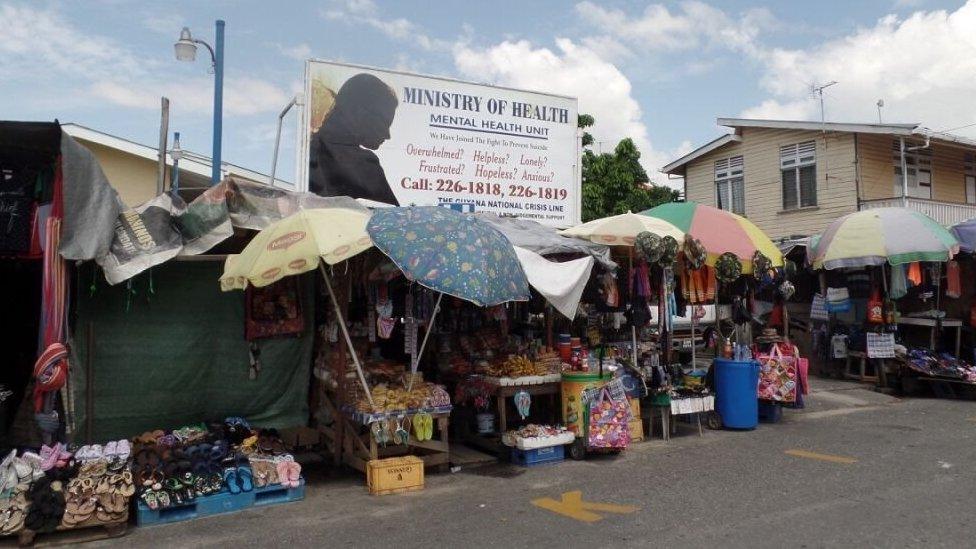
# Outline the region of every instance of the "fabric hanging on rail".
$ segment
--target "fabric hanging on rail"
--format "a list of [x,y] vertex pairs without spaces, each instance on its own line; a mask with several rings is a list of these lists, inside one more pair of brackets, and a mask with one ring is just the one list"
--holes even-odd
[[949,261],[946,265],[946,275],[947,279],[946,286],[946,296],[950,298],[958,298],[962,296],[960,269],[958,262],[954,261]]

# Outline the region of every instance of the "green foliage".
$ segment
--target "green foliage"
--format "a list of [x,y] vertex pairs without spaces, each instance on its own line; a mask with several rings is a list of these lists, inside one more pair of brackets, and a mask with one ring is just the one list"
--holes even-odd
[[[585,114],[578,114],[578,128],[584,129],[592,126],[596,122],[593,116]],[[588,147],[595,141],[590,133],[584,131],[582,138],[582,147]]]
[[[625,138],[617,145],[612,153],[595,154],[589,149],[584,150],[582,161],[582,222],[623,213],[628,211],[637,212],[648,209],[663,203],[675,201],[680,197],[678,191],[665,187],[651,185],[647,174],[639,162],[641,155],[631,138]],[[591,115],[579,115],[579,124],[581,128],[592,126],[594,121]],[[587,144],[585,139],[589,134],[584,133],[584,146],[592,142],[592,136]]]

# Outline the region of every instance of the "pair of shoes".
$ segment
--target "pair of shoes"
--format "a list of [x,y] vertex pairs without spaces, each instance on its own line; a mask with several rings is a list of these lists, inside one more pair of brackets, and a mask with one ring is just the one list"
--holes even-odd
[[238,466],[236,467],[229,467],[224,470],[223,477],[224,482],[231,494],[239,494],[242,492],[249,492],[254,489],[253,476],[253,472],[250,466]]
[[301,465],[290,456],[286,456],[291,459],[278,460],[276,468],[278,475],[279,481],[283,486],[291,488],[297,488],[300,484]]
[[79,448],[75,453],[75,458],[81,463],[103,459],[105,456],[103,447],[99,444],[93,444],[89,445],[85,445]]
[[123,439],[116,441],[112,441],[106,444],[103,451],[104,458],[116,458],[124,460],[128,459],[131,452],[131,445],[127,439]]
[[49,471],[52,469],[65,467],[71,459],[72,455],[62,443],[57,443],[52,446],[43,445],[40,451],[40,455],[42,463],[42,470]]

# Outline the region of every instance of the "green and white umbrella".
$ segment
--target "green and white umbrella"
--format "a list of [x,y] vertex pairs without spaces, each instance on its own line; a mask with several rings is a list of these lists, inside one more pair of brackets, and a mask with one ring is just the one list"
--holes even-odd
[[831,269],[888,264],[896,265],[920,261],[933,262],[946,262],[959,251],[959,243],[949,231],[935,221],[921,213],[902,208],[880,208],[857,212],[839,218],[829,225],[812,248],[813,268]]

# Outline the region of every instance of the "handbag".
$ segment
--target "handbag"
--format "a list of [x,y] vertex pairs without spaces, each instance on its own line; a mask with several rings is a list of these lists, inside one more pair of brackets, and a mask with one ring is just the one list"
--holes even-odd
[[774,345],[769,353],[759,356],[760,372],[757,396],[760,400],[791,403],[796,401],[797,377],[797,360],[795,356],[790,356],[783,353],[779,345]]
[[883,333],[867,332],[866,337],[867,356],[870,358],[894,358],[895,354],[894,350],[895,342],[894,334],[890,333]]
[[825,298],[821,293],[815,293],[811,305],[810,316],[811,320],[818,320],[825,321],[829,320],[829,315],[827,311]]
[[630,418],[630,407],[625,398],[623,399],[615,400],[606,386],[599,391],[599,396],[591,400],[589,404],[588,437],[588,446],[595,448],[615,448],[622,449],[629,446],[630,440],[629,422]]
[[840,288],[828,288],[826,297],[827,307],[827,311],[831,313],[848,312],[851,307],[851,303],[849,291],[845,286]]

